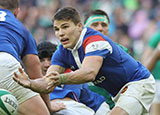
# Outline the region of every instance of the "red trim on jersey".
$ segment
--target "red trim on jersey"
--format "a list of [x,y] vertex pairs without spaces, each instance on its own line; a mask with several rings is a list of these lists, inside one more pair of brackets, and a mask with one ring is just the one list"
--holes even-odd
[[93,35],[88,37],[84,40],[83,45],[83,47],[85,53],[85,49],[88,44],[96,41],[105,41],[105,40],[102,36],[98,35]]
[[75,99],[75,101],[80,102],[78,99],[78,98],[74,92],[72,92],[73,95]]
[[66,69],[64,73],[68,73],[73,71],[72,70],[68,68],[69,69]]

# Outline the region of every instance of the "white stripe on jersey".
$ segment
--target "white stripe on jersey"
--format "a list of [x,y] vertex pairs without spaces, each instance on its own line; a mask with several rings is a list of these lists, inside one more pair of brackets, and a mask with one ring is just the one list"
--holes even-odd
[[72,54],[75,60],[78,67],[81,68],[81,64],[82,65],[80,61],[79,54],[78,56],[78,51],[74,50],[72,50]]
[[83,39],[84,36],[87,30],[87,28],[84,28],[77,43],[75,47],[72,49],[68,49],[72,51],[72,54],[75,60],[78,67],[81,68],[81,64],[82,65],[80,61],[79,55],[77,49],[82,45]]
[[86,46],[85,50],[85,54],[86,53],[92,52],[98,50],[105,50],[106,49],[110,51],[111,54],[112,52],[112,47],[109,43],[108,41],[97,41],[90,43]]

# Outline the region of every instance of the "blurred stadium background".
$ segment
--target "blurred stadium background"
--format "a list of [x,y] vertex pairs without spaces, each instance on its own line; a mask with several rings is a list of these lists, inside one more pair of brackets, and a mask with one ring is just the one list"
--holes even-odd
[[103,10],[108,13],[110,18],[111,22],[109,29],[109,34],[113,40],[114,41],[119,43],[123,45],[128,48],[133,56],[139,61],[141,57],[146,45],[148,41],[153,35],[154,34],[160,30],[160,0],[20,0],[20,5],[21,11],[18,17],[18,18],[32,33],[37,43],[37,44],[41,41],[47,40],[50,41],[55,44],[59,44],[58,40],[55,36],[52,27],[52,23],[51,21],[52,17],[57,10],[65,6],[72,6],[79,10],[83,22],[83,18],[86,13],[91,10],[95,9],[99,9]]

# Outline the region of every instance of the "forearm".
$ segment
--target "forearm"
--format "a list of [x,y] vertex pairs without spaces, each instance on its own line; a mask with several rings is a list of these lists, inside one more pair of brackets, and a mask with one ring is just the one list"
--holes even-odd
[[30,87],[28,87],[32,90],[41,94],[47,94],[51,92],[56,88],[54,87],[53,87],[49,89],[48,88],[48,83],[47,79],[45,79],[44,77],[42,78],[31,80],[30,81]]
[[30,79],[34,79],[41,78],[42,77],[42,73],[41,68],[40,61],[38,57],[39,56],[33,55],[26,55],[24,58],[23,56],[22,63],[26,73],[29,75]]
[[[63,77],[65,79],[64,83],[61,84],[79,84],[89,82],[94,81],[102,65],[103,59],[101,56],[88,56],[86,57],[85,57],[82,63],[82,67],[79,69],[73,72],[68,73],[64,74],[62,74],[60,75],[65,77]],[[63,78],[61,77],[59,77],[61,78]],[[62,79],[61,81],[63,81]]]
[[142,56],[142,57],[141,61],[144,66],[146,66],[148,62],[148,56],[149,58],[152,54],[153,50],[153,48],[147,47],[144,52]]
[[93,81],[94,80],[96,75],[95,76],[94,72],[85,70],[83,69],[79,69],[73,72],[62,74],[59,76],[64,77],[60,79],[63,85],[64,84],[79,84]]
[[160,58],[160,50],[158,50],[158,47],[153,53],[149,59],[146,64],[146,68],[147,67],[149,71],[153,71],[152,70],[155,66],[157,62]]
[[51,108],[50,97],[49,99],[49,94],[40,94],[42,98],[49,110],[49,111],[53,110]]

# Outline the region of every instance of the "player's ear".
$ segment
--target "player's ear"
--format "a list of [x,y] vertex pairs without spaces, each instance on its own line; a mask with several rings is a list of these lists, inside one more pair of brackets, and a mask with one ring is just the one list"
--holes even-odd
[[77,25],[78,28],[81,32],[83,29],[83,25],[80,21]]
[[20,10],[20,8],[16,8],[13,13],[15,16],[16,17],[17,17]]

